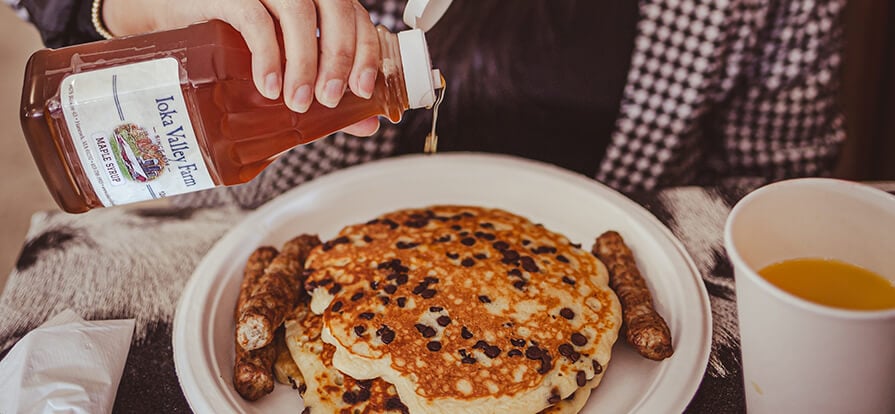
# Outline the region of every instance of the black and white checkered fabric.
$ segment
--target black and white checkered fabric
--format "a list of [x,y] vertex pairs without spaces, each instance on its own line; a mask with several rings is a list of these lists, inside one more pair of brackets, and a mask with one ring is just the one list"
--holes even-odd
[[[841,16],[847,0],[640,0],[640,18],[628,77],[614,131],[609,144],[594,178],[622,191],[650,190],[657,187],[760,177],[765,180],[808,175],[830,175],[845,136],[843,115],[837,104],[842,38]],[[395,149],[400,127],[384,124],[376,136],[360,139],[338,134],[289,151],[248,184],[175,197],[177,203],[199,205],[233,203],[252,208],[283,192],[317,176],[355,164],[389,156]],[[374,21],[393,30],[401,30],[404,0],[362,0]],[[18,0],[3,0],[17,6]]]
[[[759,177],[770,180],[807,175],[827,175],[832,171],[844,134],[843,116],[837,104],[842,31],[839,24],[846,0],[776,0],[761,2],[746,0],[641,0],[640,16],[631,65],[615,130],[599,167],[595,179],[623,191],[646,190],[664,186]],[[333,170],[389,155],[401,126],[383,125],[380,133],[365,140],[337,135],[289,152],[249,184],[192,195],[189,203],[214,201],[195,198],[213,198],[225,193],[241,206],[252,207],[307,180]],[[395,30],[402,29],[403,0],[364,0],[374,20]]]

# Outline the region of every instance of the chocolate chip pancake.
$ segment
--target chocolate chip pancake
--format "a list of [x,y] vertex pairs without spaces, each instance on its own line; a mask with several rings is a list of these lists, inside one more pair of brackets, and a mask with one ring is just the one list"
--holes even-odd
[[359,381],[336,370],[332,365],[332,358],[335,348],[331,345],[323,343],[320,336],[322,318],[307,311],[307,305],[300,305],[293,313],[289,315],[284,323],[286,331],[286,344],[305,381],[305,385],[299,388],[306,408],[305,414],[329,413],[352,414],[407,413],[407,408],[398,397],[394,386],[380,379],[374,379]]
[[323,317],[322,340],[334,346],[333,366],[357,379],[380,378],[392,383],[411,413],[499,412],[536,413],[571,395],[584,383],[602,375],[621,324],[621,312],[616,294],[609,289],[607,269],[600,261],[565,237],[504,210],[459,206],[434,206],[427,209],[409,209],[386,214],[367,223],[348,226],[335,238],[314,249],[306,262],[307,275],[306,288],[312,294],[311,310]]

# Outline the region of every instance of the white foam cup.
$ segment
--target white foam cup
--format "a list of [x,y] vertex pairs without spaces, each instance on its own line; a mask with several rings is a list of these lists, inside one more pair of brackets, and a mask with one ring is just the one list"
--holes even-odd
[[895,413],[895,309],[872,311],[845,310],[816,304],[787,293],[762,278],[757,271],[768,265],[789,259],[802,258],[836,259],[871,270],[895,283],[895,196],[862,184],[832,179],[808,178],[776,182],[750,193],[737,203],[727,219],[724,234],[725,247],[734,269],[747,411],[751,413]]

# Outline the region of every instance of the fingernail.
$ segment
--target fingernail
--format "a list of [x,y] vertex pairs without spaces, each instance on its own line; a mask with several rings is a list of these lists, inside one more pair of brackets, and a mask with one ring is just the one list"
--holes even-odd
[[298,88],[295,91],[292,98],[292,106],[293,110],[297,111],[302,113],[307,111],[311,103],[312,98],[311,89],[311,85],[303,85]]
[[280,76],[276,73],[270,73],[265,76],[264,86],[265,90],[265,96],[269,99],[275,99],[279,96],[280,92]]
[[358,82],[358,92],[360,97],[367,99],[371,97],[374,90],[377,71],[373,69],[366,69],[360,76]]
[[337,106],[343,95],[345,87],[343,81],[339,79],[331,79],[325,83],[323,101],[321,103],[330,108]]

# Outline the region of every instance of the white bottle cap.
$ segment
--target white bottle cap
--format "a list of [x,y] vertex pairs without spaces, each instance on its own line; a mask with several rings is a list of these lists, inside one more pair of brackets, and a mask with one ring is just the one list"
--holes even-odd
[[410,108],[413,109],[433,106],[435,99],[435,89],[441,88],[441,75],[437,69],[433,69],[424,33],[419,29],[413,29],[397,33],[406,89]]
[[450,5],[452,0],[409,0],[406,5],[404,11],[403,20],[409,27],[419,29],[425,32],[431,29],[444,14]]

